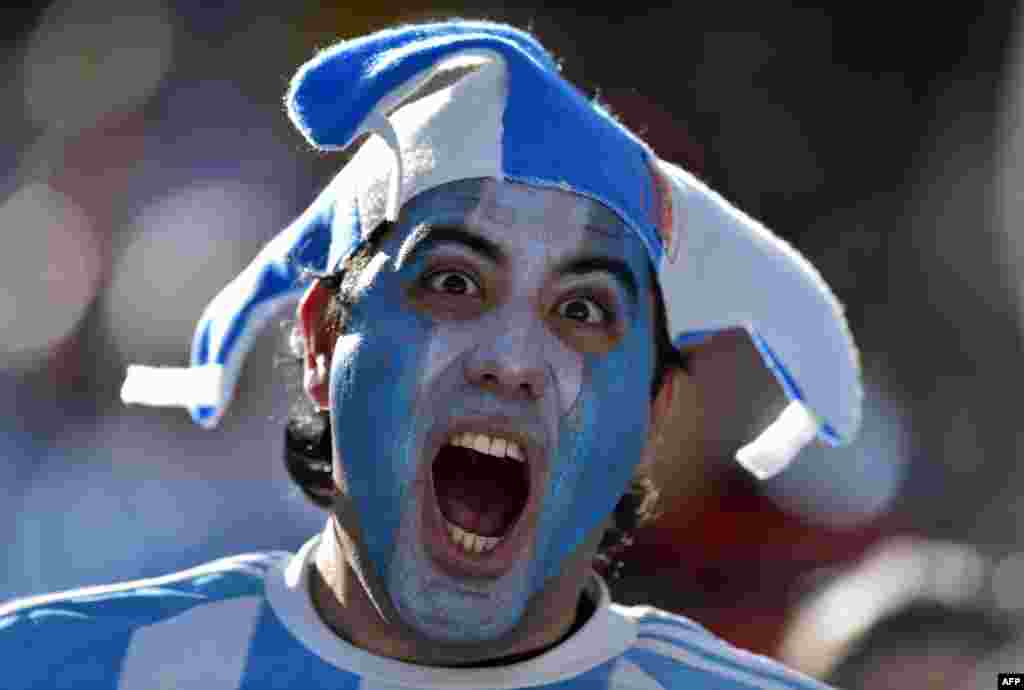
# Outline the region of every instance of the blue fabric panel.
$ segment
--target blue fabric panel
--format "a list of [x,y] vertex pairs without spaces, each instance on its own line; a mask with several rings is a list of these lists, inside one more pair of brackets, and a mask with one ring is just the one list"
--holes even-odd
[[641,617],[637,622],[641,629],[644,625],[655,624],[667,625],[678,628],[682,632],[703,634],[713,639],[714,635],[703,626],[696,622],[683,616],[674,614],[666,615],[661,615],[665,612],[658,611],[657,614],[646,615]]
[[[752,341],[762,356],[766,364],[783,387],[789,399],[806,402],[803,392],[795,380],[780,359],[772,350],[766,341],[755,331],[747,329]],[[832,446],[840,445],[842,441],[832,425],[823,419],[817,435]]]
[[288,99],[290,112],[297,127],[315,146],[344,148],[351,143],[367,115],[377,107],[378,103],[413,77],[455,53],[473,49],[490,49],[504,56],[509,70],[509,98],[504,119],[503,156],[506,176],[517,181],[552,187],[568,188],[605,203],[641,236],[656,266],[661,258],[661,243],[650,219],[655,202],[646,146],[561,77],[549,55],[529,36],[505,26],[476,22],[425,25],[386,31],[334,46],[307,63],[294,78]]
[[[334,208],[330,195],[321,195],[306,211],[268,244],[245,270],[234,279],[231,292],[226,288],[208,305],[198,324],[193,338],[191,362],[193,366],[211,363],[225,364],[238,339],[247,329],[252,310],[265,302],[300,288],[299,283],[304,270],[323,271],[330,246]],[[222,335],[219,342],[214,342],[211,334],[213,325],[228,318],[233,323]],[[244,298],[241,304],[229,303],[226,297],[240,295]]]
[[648,164],[649,150],[626,129],[557,74],[539,71],[523,61],[509,61],[509,99],[504,118],[503,161],[505,176],[516,181],[545,187],[566,188],[599,201],[617,213],[624,223],[638,234],[645,245],[654,267],[660,265],[663,248],[652,220],[657,208],[653,182]]
[[528,59],[537,71],[558,69],[551,57],[532,37],[509,27],[485,22],[461,22],[400,27],[338,44],[325,50],[304,66],[294,77],[287,100],[293,121],[310,142],[319,147],[347,147],[366,117],[387,95],[417,74],[456,52],[474,48],[494,49],[512,60]]
[[[251,313],[263,304],[291,292],[301,292],[302,286],[298,284],[300,275],[293,265],[286,262],[265,264],[252,278],[244,272],[237,280],[252,281],[252,286],[247,292],[248,299],[232,315],[229,326],[224,332],[218,348],[212,354],[211,360],[204,362],[193,362],[193,364],[217,363],[226,365],[229,357],[236,347],[239,339],[251,330]],[[211,328],[212,322],[201,325],[201,329]],[[223,314],[219,309],[217,315]]]
[[202,424],[207,420],[211,419],[217,415],[217,408],[210,406],[198,406],[191,411],[193,419],[198,423]]
[[[281,234],[289,238],[283,242],[289,249],[279,261],[287,266],[292,274],[299,274],[303,271],[324,272],[330,268],[325,265],[334,234],[337,230],[336,218],[339,206],[345,205],[354,207],[349,196],[340,197],[325,190],[329,193],[319,196],[311,207]],[[346,220],[351,219],[355,208],[343,210],[342,215]],[[350,229],[352,224],[347,221],[343,226]],[[354,226],[358,228],[358,215]]]
[[[245,354],[263,323],[254,323],[253,313],[264,304],[293,292],[297,298],[301,293],[304,270],[323,271],[331,241],[331,222],[333,206],[322,196],[301,216],[267,245],[248,267],[210,302],[197,324],[191,350],[191,366],[215,363],[227,365],[232,358]],[[216,416],[217,411],[214,407],[201,406],[190,409],[193,419],[201,423]],[[213,332],[221,333],[219,340],[214,338]]]
[[0,619],[0,659],[18,661],[4,665],[3,687],[10,690],[72,688],[116,688],[121,665],[134,629],[167,619],[207,602],[263,593],[263,578],[266,568],[281,554],[266,554],[263,561],[230,564],[230,569],[165,584],[90,595],[69,593],[63,599],[22,609]]
[[[347,194],[342,198],[336,201],[331,224],[330,255],[326,258],[330,263],[325,264],[323,269],[324,273],[332,273],[338,270],[343,262],[362,244],[362,229],[357,197],[353,194],[354,190],[347,190]],[[297,254],[295,259],[301,263],[303,259],[302,255]]]
[[720,651],[713,652],[675,637],[640,631],[638,638],[658,640],[678,647],[707,661],[727,667],[737,671],[770,680],[775,685],[780,685],[798,690],[821,690],[822,686],[818,683],[798,676],[766,658],[743,652],[745,659],[738,657],[737,652],[721,641],[710,636],[706,638],[707,642],[719,647]]
[[[773,351],[766,341],[755,331],[746,329],[753,343],[761,355],[764,362],[780,384],[789,399],[806,403],[802,390],[781,360]],[[676,348],[699,345],[720,331],[710,330],[704,331],[691,331],[679,335],[674,339],[673,343]],[[821,420],[821,425],[818,430],[817,436],[832,446],[842,445],[842,441],[835,429],[827,420]]]
[[0,659],[4,659],[2,687],[6,690],[30,690],[112,689],[117,687],[121,663],[130,640],[131,630],[105,628],[88,619],[84,620],[58,612],[40,616],[13,616],[0,631]]
[[577,676],[555,683],[547,684],[539,687],[552,690],[609,690],[610,675],[618,659],[616,658]]
[[642,670],[650,675],[667,690],[683,689],[690,690],[764,690],[760,687],[710,673],[706,670],[691,668],[672,659],[664,657],[650,650],[639,648],[632,648],[624,655],[628,660],[638,665]]
[[[237,341],[248,329],[251,312],[262,304],[292,291],[301,290],[302,268],[324,265],[330,242],[330,226],[318,216],[311,219],[310,225],[294,224],[275,239],[248,268],[233,281],[235,289],[241,284],[244,301],[240,304],[224,304],[224,298],[230,294],[223,292],[208,307],[200,321],[193,339],[192,366],[210,363],[225,364]],[[211,343],[211,331],[214,325],[228,317],[231,322],[217,343]]]
[[275,690],[279,688],[330,688],[334,690],[358,690],[360,677],[329,664],[303,646],[292,636],[278,619],[269,606],[265,606],[257,623],[247,655],[247,661],[239,690]]
[[696,331],[691,331],[680,334],[674,339],[673,344],[678,350],[688,346],[699,345],[717,333],[719,331],[711,330],[700,330]]

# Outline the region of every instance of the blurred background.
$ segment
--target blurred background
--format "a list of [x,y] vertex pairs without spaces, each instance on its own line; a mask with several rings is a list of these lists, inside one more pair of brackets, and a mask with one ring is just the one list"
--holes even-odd
[[903,15],[880,3],[833,3],[813,9],[775,0],[619,7],[621,14],[593,16],[574,7],[402,2],[207,3],[196,0],[67,0],[4,10],[0,168],[0,462],[0,599],[162,574],[225,555],[253,550],[296,549],[324,520],[290,484],[279,458],[288,400],[285,377],[274,364],[282,338],[269,328],[248,360],[236,403],[216,433],[199,430],[183,411],[123,407],[117,397],[127,363],[184,365],[194,323],[209,299],[312,199],[338,169],[339,157],[313,153],[286,120],[281,99],[294,69],[321,47],[399,22],[457,16],[503,20],[531,30],[562,60],[565,75],[611,108],[664,158],[683,164],[809,256],[843,301],[862,354],[868,394],[863,435],[847,450],[808,449],[781,477],[757,485],[728,461],[733,452],[766,418],[759,404],[771,384],[744,338],[718,338],[715,393],[705,405],[704,466],[679,463],[665,477],[663,518],[639,533],[616,589],[622,601],[649,601],[690,615],[737,644],[779,656],[800,605],[872,558],[894,537],[957,545],[972,554],[934,576],[962,583],[964,600],[1008,621],[1024,608],[1024,477],[1018,394],[1024,272],[1023,19],[1012,2],[931,4],[926,15]]

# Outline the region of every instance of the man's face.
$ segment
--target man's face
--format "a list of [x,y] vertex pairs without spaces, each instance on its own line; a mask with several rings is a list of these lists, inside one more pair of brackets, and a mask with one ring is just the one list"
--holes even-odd
[[629,482],[647,439],[654,347],[649,258],[641,241],[601,204],[568,192],[492,180],[456,182],[425,192],[405,205],[398,226],[363,273],[355,306],[333,353],[329,392],[337,468],[358,515],[365,552],[403,621],[430,639],[469,643],[499,638],[516,626],[528,604],[586,537],[603,524]]

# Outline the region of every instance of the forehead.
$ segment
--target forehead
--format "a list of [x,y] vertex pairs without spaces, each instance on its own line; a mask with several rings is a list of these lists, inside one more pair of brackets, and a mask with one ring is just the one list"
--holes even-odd
[[500,224],[511,225],[558,225],[568,228],[598,228],[607,235],[618,237],[626,234],[627,230],[613,213],[598,202],[571,192],[558,189],[538,187],[524,184],[491,180],[467,181],[475,187],[479,202],[471,215]]
[[511,249],[544,253],[550,255],[583,250],[610,255],[631,262],[646,263],[647,255],[644,245],[616,214],[599,202],[566,190],[490,179],[472,179],[448,183],[426,191],[409,201],[403,209],[400,223],[406,226],[404,254],[432,224],[453,224],[467,227]]

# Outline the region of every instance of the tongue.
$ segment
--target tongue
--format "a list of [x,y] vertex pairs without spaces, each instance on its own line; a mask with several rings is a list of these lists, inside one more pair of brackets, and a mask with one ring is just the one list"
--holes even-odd
[[506,519],[506,498],[497,482],[492,480],[471,479],[464,477],[459,482],[450,484],[444,492],[438,497],[441,510],[446,519],[462,528],[483,536],[499,536],[508,525]]
[[452,446],[444,446],[434,465],[434,486],[440,509],[446,519],[464,529],[482,536],[500,536],[510,527],[525,506],[527,490],[524,465],[510,460],[495,460],[469,449]]

